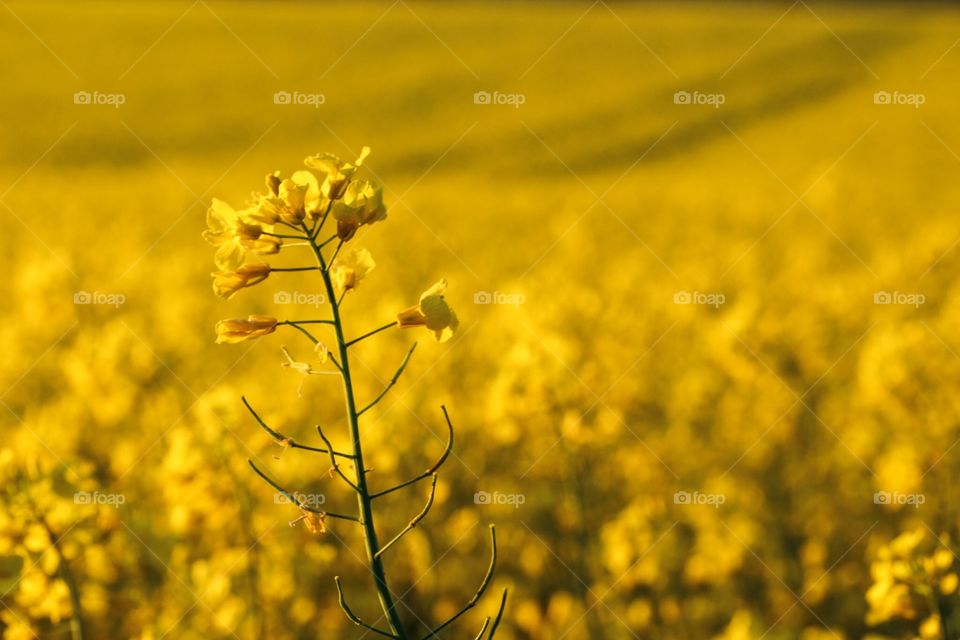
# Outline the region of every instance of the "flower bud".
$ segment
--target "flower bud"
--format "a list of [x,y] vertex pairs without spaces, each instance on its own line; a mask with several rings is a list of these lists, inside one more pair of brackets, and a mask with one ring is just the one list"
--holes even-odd
[[246,319],[240,318],[221,320],[216,324],[217,343],[226,343],[231,344],[273,333],[276,329],[278,322],[277,318],[261,315],[250,315]]
[[212,274],[213,279],[213,291],[221,298],[228,299],[241,289],[255,285],[265,280],[270,274],[271,266],[265,263],[258,264],[246,264],[233,271],[219,271]]
[[279,189],[281,182],[280,173],[281,172],[277,171],[273,173],[266,176],[266,184],[270,192],[275,196],[279,195]]

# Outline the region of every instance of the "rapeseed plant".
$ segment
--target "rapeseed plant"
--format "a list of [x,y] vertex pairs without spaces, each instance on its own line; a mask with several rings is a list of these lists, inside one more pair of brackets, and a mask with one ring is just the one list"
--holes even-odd
[[[316,272],[322,279],[330,316],[322,319],[284,320],[264,315],[222,320],[215,327],[217,343],[236,343],[265,336],[287,326],[312,343],[316,363],[298,361],[284,345],[282,366],[307,375],[330,373],[341,377],[351,445],[350,451],[337,451],[320,426],[316,429],[324,447],[301,445],[270,427],[244,397],[243,404],[269,436],[282,446],[328,456],[331,476],[337,475],[357,497],[357,513],[336,513],[314,506],[267,476],[252,460],[248,461],[254,471],[299,510],[291,525],[302,523],[312,535],[326,534],[330,519],[355,524],[362,529],[369,571],[388,629],[383,629],[362,619],[349,607],[339,575],[334,579],[341,608],[350,621],[372,633],[399,640],[415,637],[400,617],[382,556],[425,518],[434,502],[439,470],[453,449],[454,428],[446,408],[440,407],[448,430],[448,443],[440,458],[425,472],[385,490],[373,491],[368,484],[360,417],[384,398],[406,368],[415,347],[415,342],[381,393],[366,405],[359,406],[351,375],[350,347],[389,329],[423,327],[431,331],[438,342],[447,341],[460,326],[456,315],[443,296],[448,283],[443,278],[424,292],[417,304],[398,312],[395,319],[350,340],[341,313],[346,297],[376,266],[368,250],[347,245],[360,228],[387,219],[382,186],[356,175],[370,151],[366,147],[354,162],[345,162],[330,153],[306,158],[307,170],[296,171],[287,179],[277,171],[266,176],[267,193],[256,195],[251,205],[239,211],[216,199],[208,212],[205,239],[217,248],[214,261],[219,270],[212,274],[214,293],[228,299],[241,290],[263,283],[274,272]],[[397,534],[382,544],[376,531],[374,500],[429,478],[431,491],[423,509]],[[497,558],[495,527],[490,525],[491,557],[488,569],[475,593],[461,609],[422,637],[434,638],[477,604],[492,580]],[[280,269],[263,262],[246,262],[247,254],[272,254],[308,248],[316,265]],[[487,618],[475,638],[493,639],[501,619],[508,594],[505,588],[495,618]],[[314,325],[333,329],[333,350],[313,334]],[[328,220],[336,230],[321,240]]]

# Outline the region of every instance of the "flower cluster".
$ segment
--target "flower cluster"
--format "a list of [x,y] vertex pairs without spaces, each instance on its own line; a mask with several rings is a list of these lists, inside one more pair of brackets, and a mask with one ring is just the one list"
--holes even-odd
[[866,596],[870,609],[866,619],[869,625],[878,625],[894,621],[913,623],[920,638],[940,638],[944,613],[950,610],[950,601],[957,592],[959,581],[954,553],[948,546],[949,538],[933,539],[926,528],[921,528],[903,533],[879,550],[870,570],[873,583]]
[[[207,215],[207,229],[202,236],[217,249],[213,260],[219,271],[212,273],[214,293],[227,300],[241,290],[262,283],[274,272],[320,270],[329,275],[334,288],[342,295],[356,288],[376,265],[369,250],[345,245],[353,239],[360,228],[386,219],[382,185],[356,175],[371,150],[366,146],[354,162],[347,162],[328,152],[307,157],[304,162],[309,170],[298,170],[285,179],[279,170],[266,176],[267,193],[256,193],[246,208],[238,211],[223,201],[214,199]],[[421,295],[419,303],[398,313],[395,324],[402,328],[422,326],[433,332],[439,342],[449,339],[459,325],[456,315],[444,298],[446,280],[440,280]],[[217,343],[234,343],[272,333],[281,322],[276,317],[252,315],[246,318],[226,319],[216,325]],[[247,262],[248,254],[269,255],[294,246],[312,248],[324,262],[317,266],[284,268],[261,262]],[[323,241],[318,238],[329,218],[335,222],[335,232]],[[322,250],[335,241],[336,246],[328,260],[322,257]]]

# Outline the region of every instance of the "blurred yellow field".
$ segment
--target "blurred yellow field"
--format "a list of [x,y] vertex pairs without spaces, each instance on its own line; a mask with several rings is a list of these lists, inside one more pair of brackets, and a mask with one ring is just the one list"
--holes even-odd
[[[948,4],[706,3],[370,3],[0,0],[0,53],[7,81],[0,95],[0,207],[3,261],[0,384],[0,630],[4,639],[378,638],[344,614],[333,577],[339,576],[352,613],[394,638],[489,638],[504,588],[510,592],[496,638],[520,640],[960,638],[960,521],[952,484],[960,470],[960,125],[960,11]],[[236,222],[215,200],[261,216],[265,200],[284,211],[252,232],[260,242],[321,228],[341,227],[315,256],[305,239],[281,238],[282,252],[247,258],[272,265],[269,278],[224,300],[211,291],[211,271],[227,289],[252,281],[215,262],[207,210],[228,221],[217,241],[243,243]],[[390,387],[360,422],[364,464],[340,463],[289,443],[324,448],[317,424],[338,452],[353,449],[334,325],[310,327],[326,346],[315,350],[288,321],[329,318],[331,297],[312,260],[322,259],[342,296],[346,338],[402,322],[350,346],[350,382],[360,408]],[[443,405],[457,432],[432,494],[429,478],[374,501],[380,545],[394,537],[432,500],[430,511],[382,556],[398,620],[388,620],[374,587],[364,528],[336,513],[364,519],[347,480],[369,482],[374,493],[430,470],[448,441]],[[497,568],[481,600],[433,637],[430,633],[472,600],[488,568],[491,523],[497,524]],[[249,314],[273,318],[253,340],[246,325],[215,325]],[[359,171],[310,156],[330,151],[349,163],[370,147]],[[283,226],[292,192],[309,194],[292,225]],[[339,169],[356,204],[326,192]],[[243,406],[242,395],[280,437],[272,438]],[[311,167],[319,182],[308,189],[291,174]],[[419,344],[394,387],[389,382],[415,340]],[[281,494],[251,470],[248,460],[292,495]]]

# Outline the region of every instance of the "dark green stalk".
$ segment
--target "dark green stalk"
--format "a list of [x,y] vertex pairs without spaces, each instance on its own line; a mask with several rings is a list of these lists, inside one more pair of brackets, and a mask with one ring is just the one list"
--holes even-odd
[[407,638],[387,584],[385,569],[382,560],[379,556],[380,546],[375,528],[371,497],[368,488],[359,425],[359,417],[353,390],[349,363],[348,344],[344,337],[343,326],[340,315],[340,306],[322,252],[305,225],[304,230],[309,237],[309,242],[317,260],[320,273],[324,281],[331,310],[340,358],[340,366],[345,398],[346,410],[353,450],[358,506],[363,534],[370,570],[373,576],[380,603],[392,632],[400,640]]

